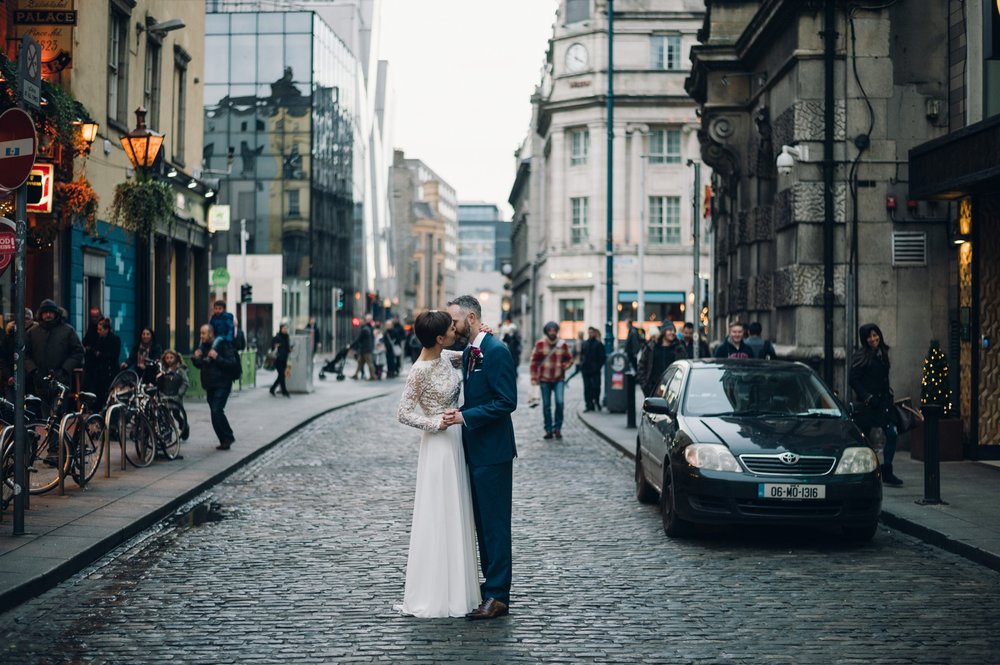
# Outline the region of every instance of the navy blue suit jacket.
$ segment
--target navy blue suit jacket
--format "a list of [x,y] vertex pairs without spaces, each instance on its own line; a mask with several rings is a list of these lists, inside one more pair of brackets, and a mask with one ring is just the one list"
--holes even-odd
[[471,346],[467,347],[462,356],[462,369],[464,380],[464,404],[461,410],[465,423],[462,431],[464,448],[467,462],[470,466],[487,466],[511,461],[517,455],[511,414],[517,407],[516,371],[513,360],[506,346],[492,335],[485,335],[480,347],[483,357],[480,365],[469,372],[469,361]]

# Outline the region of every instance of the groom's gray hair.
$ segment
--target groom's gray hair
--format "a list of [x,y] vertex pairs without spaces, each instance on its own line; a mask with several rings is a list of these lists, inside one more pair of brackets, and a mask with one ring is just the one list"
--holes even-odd
[[449,302],[448,306],[457,305],[463,312],[473,312],[478,319],[482,320],[482,309],[478,299],[470,295],[462,295]]

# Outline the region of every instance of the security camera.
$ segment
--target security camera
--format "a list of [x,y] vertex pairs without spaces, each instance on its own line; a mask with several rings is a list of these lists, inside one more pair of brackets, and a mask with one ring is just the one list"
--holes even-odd
[[782,145],[781,153],[776,157],[776,164],[777,170],[780,175],[790,175],[796,162],[796,158],[805,161],[808,159],[808,151],[806,146],[795,147],[786,145]]

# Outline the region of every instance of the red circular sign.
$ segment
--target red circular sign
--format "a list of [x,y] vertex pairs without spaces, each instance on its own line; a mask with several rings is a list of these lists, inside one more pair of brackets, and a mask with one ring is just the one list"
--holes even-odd
[[34,124],[30,116],[22,109],[12,108],[0,113],[0,188],[10,191],[17,189],[26,181],[34,164],[37,142]]

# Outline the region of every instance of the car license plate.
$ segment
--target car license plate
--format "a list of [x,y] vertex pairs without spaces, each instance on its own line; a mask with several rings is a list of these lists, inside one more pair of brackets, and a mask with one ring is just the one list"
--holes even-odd
[[814,500],[825,499],[825,486],[812,484],[782,484],[762,483],[758,485],[758,497],[761,498],[794,500]]

